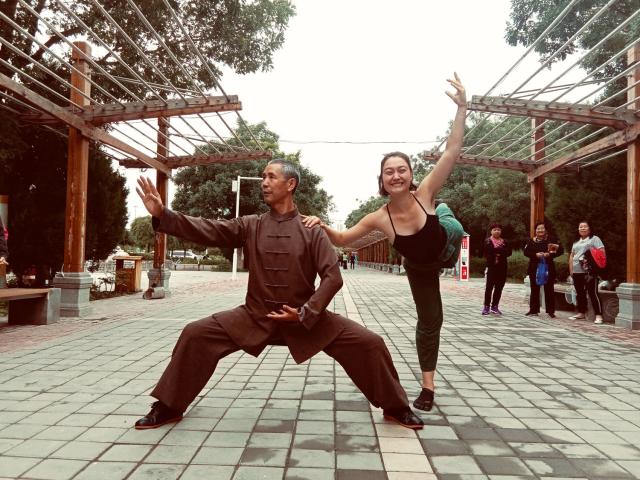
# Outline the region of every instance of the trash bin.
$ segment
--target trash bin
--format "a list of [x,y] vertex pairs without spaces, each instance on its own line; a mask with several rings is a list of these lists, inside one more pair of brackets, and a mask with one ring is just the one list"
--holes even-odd
[[133,293],[142,291],[141,286],[142,256],[117,256],[112,258],[116,261],[115,279],[116,279],[115,291],[120,292]]

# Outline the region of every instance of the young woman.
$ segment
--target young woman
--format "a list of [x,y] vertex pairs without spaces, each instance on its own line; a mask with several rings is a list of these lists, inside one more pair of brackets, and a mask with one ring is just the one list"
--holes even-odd
[[527,242],[523,251],[524,255],[529,258],[529,262],[527,271],[530,283],[530,301],[529,310],[525,315],[532,316],[538,315],[540,311],[540,287],[536,282],[536,273],[539,263],[543,261],[547,263],[548,267],[548,279],[544,285],[545,305],[546,311],[550,318],[555,318],[555,309],[554,286],[556,274],[553,259],[563,253],[562,246],[556,241],[549,238],[549,234],[544,222],[538,222],[535,227],[535,236]]
[[569,256],[569,270],[576,290],[578,314],[568,318],[574,320],[586,318],[587,306],[587,294],[589,295],[595,314],[594,324],[603,324],[602,309],[601,304],[597,294],[597,287],[598,281],[597,276],[587,276],[584,266],[584,254],[592,248],[595,248],[604,251],[604,245],[601,239],[592,233],[589,223],[586,221],[581,221],[578,227],[579,239],[573,244],[571,252]]
[[374,230],[383,231],[396,250],[402,254],[418,316],[416,332],[416,344],[422,375],[422,392],[412,405],[423,410],[431,410],[434,400],[434,379],[439,347],[439,339],[443,316],[439,287],[439,272],[441,267],[458,255],[463,231],[462,227],[445,204],[435,205],[435,198],[451,172],[460,154],[464,132],[464,124],[466,112],[466,94],[458,76],[454,73],[455,79],[447,81],[455,88],[455,93],[446,92],[458,107],[446,148],[430,174],[417,187],[413,181],[413,172],[409,157],[400,151],[386,154],[382,160],[379,181],[379,194],[389,197],[389,202],[378,210],[366,216],[352,228],[339,232],[321,223],[317,217],[307,217],[305,223],[310,226],[320,223],[336,246],[347,245]]
[[490,236],[486,238],[483,247],[484,254],[487,262],[487,266],[486,283],[484,301],[484,307],[481,313],[484,315],[494,314],[501,315],[499,308],[499,304],[502,291],[506,281],[507,273],[507,259],[511,254],[511,248],[501,236],[502,230],[501,224],[493,223],[490,227]]

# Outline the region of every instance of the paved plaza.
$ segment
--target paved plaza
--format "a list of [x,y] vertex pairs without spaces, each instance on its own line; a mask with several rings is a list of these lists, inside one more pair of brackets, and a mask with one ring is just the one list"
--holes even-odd
[[[447,278],[442,281],[445,316],[438,367],[436,405],[432,412],[420,412],[426,427],[416,433],[383,420],[381,410],[371,407],[338,365],[323,353],[297,366],[285,347],[269,347],[258,359],[241,352],[226,357],[181,422],[145,432],[133,429],[133,422],[148,411],[151,399],[148,395],[166,365],[178,335],[186,323],[242,303],[246,288],[246,273],[233,283],[228,273],[176,272],[172,280],[173,293],[170,299],[146,301],[137,295],[94,302],[92,315],[86,319],[65,319],[54,325],[13,327],[0,320],[0,478],[63,479],[357,480],[506,479],[562,478],[591,479],[640,478],[640,333],[568,320],[561,311],[558,319],[525,317],[524,291],[521,285],[507,285],[502,305],[504,316],[481,317],[483,281],[460,283]],[[415,313],[406,277],[360,269],[344,271],[345,285],[330,307],[384,336],[410,399],[418,394],[420,373],[414,348]]]

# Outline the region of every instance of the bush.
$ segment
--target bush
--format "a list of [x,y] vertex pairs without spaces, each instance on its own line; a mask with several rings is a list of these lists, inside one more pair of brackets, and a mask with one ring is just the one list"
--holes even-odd
[[[508,279],[520,283],[522,283],[527,275],[527,270],[529,259],[519,250],[515,250],[508,259]],[[555,258],[554,262],[556,270],[557,281],[564,282],[568,276],[568,258],[567,254],[564,254]]]
[[179,264],[198,264],[198,260],[193,258],[185,257],[176,257],[174,261],[174,263]]
[[470,261],[470,276],[473,277],[480,277],[480,278],[484,277],[484,274],[486,266],[486,259],[483,257],[479,257],[471,256]]
[[231,271],[232,267],[231,262],[222,255],[210,255],[208,258],[201,260],[201,265],[212,265],[212,270],[221,271]]
[[519,283],[523,283],[524,279],[527,275],[527,270],[528,266],[529,258],[525,256],[521,250],[514,250],[511,255],[507,260],[508,266],[507,275],[509,280],[514,281]]

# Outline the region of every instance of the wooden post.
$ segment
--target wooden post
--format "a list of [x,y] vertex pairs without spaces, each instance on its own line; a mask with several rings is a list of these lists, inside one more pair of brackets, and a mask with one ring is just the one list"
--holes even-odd
[[[87,192],[89,140],[74,128],[69,128],[66,209],[65,228],[64,259],[63,272],[84,272],[84,258]],[[90,72],[89,65],[84,59],[82,52],[87,56],[91,56],[91,47],[85,42],[78,41],[73,43],[72,62],[77,70],[88,76]],[[72,69],[71,76],[71,84],[89,97],[91,84],[76,71]],[[89,100],[73,89],[70,92],[70,101],[81,106],[89,105]]]
[[[542,175],[531,180],[531,193],[530,197],[531,201],[530,214],[530,235],[532,238],[535,234],[535,224],[544,220],[544,176]],[[534,130],[532,138],[535,143],[532,147],[532,161],[540,161],[545,156],[545,140],[541,138],[544,136],[544,127],[535,130],[544,120],[535,117],[531,122]]]
[[[159,129],[157,137],[157,148],[158,158],[160,158],[168,156],[169,147],[168,136],[168,130],[169,120],[164,117],[158,117],[158,123]],[[154,261],[153,266],[156,270],[162,268],[166,258],[166,234],[162,233],[156,233],[154,241]],[[168,198],[168,178],[166,174],[158,170],[156,177],[156,187],[165,206],[167,206]]]
[[[627,263],[626,267],[627,273],[627,283],[640,284],[640,139],[637,138],[633,143],[629,144],[627,152]],[[632,110],[639,110],[640,106],[640,86],[636,85],[627,92],[628,101],[637,100],[627,107]],[[627,66],[640,61],[640,44],[636,45],[628,51]],[[628,77],[628,84],[631,85],[636,82],[640,81],[640,68],[635,68]]]
[[[627,156],[627,243],[626,282],[619,285],[616,290],[619,302],[619,307],[615,322],[617,326],[633,330],[640,330],[640,179],[640,138],[628,145]],[[628,65],[640,61],[640,45],[637,44],[628,51],[627,59]],[[636,65],[635,69],[628,75],[628,82],[629,86],[640,80],[640,66]],[[628,90],[627,96],[628,101],[637,100],[640,95],[640,86],[636,85]],[[636,101],[627,107],[632,110],[640,109],[640,101]]]

